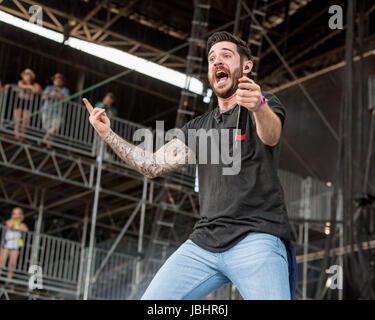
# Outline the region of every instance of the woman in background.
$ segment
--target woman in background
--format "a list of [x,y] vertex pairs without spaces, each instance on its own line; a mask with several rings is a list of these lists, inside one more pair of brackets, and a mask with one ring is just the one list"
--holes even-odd
[[5,264],[9,255],[10,258],[8,276],[7,275],[8,281],[12,279],[13,275],[13,270],[16,264],[19,253],[19,249],[23,246],[22,237],[22,232],[28,232],[28,227],[23,222],[24,217],[22,208],[17,207],[12,210],[12,214],[10,219],[6,221],[5,225],[6,225],[5,235],[0,254],[0,277],[1,275],[2,269]]
[[14,124],[15,138],[21,141],[25,141],[25,139],[22,135],[20,138],[20,134],[24,135],[29,122],[30,111],[31,111],[34,101],[34,95],[38,93],[42,92],[42,88],[38,83],[34,82],[35,78],[35,74],[31,69],[27,68],[21,74],[22,80],[18,80],[18,95],[17,104],[15,108],[14,114],[15,126]]

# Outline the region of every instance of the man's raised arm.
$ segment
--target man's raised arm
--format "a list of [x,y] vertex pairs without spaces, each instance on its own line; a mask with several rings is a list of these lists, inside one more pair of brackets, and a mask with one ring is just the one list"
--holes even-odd
[[137,171],[149,178],[154,178],[165,173],[175,170],[184,165],[187,164],[189,159],[195,157],[195,153],[181,141],[175,138],[160,148],[157,152],[153,153],[136,146],[125,140],[120,137],[110,129],[110,121],[106,115],[104,109],[98,108],[93,108],[89,101],[87,99],[83,99],[87,109],[90,114],[89,120],[91,124],[98,133],[101,138],[112,148],[121,159]]

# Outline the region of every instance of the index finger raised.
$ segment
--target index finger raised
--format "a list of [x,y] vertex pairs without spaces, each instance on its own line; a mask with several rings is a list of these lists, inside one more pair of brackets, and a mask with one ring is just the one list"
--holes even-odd
[[92,111],[93,111],[93,107],[89,101],[85,98],[83,98],[83,101],[90,115],[91,115]]

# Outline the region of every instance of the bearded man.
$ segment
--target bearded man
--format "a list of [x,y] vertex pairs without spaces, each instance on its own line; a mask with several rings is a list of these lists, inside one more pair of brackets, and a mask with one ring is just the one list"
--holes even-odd
[[[241,142],[241,168],[237,174],[223,174],[224,163],[198,163],[200,218],[189,237],[166,261],[157,273],[141,298],[148,300],[193,299],[201,299],[213,291],[232,281],[244,299],[283,299],[288,300],[293,298],[296,281],[296,262],[294,248],[290,241],[290,230],[283,192],[277,173],[280,140],[286,116],[286,109],[275,95],[262,91],[259,85],[249,78],[253,65],[250,49],[244,41],[226,32],[217,32],[207,40],[208,78],[211,86],[218,99],[218,106],[208,113],[199,116],[186,123],[182,129],[183,135],[172,140],[155,152],[146,151],[122,139],[110,129],[109,120],[100,108],[93,109],[90,103],[84,98],[86,106],[90,113],[90,122],[99,134],[128,165],[149,178],[153,178],[176,169],[197,158],[196,150],[200,150],[198,141],[195,151],[190,146],[191,133],[200,130],[236,130],[238,113],[241,107],[248,109],[245,137]],[[229,151],[233,152],[233,144],[229,144]]]

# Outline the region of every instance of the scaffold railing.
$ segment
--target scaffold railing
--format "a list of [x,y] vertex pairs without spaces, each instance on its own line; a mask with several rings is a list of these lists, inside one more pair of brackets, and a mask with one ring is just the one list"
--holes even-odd
[[[27,232],[15,231],[4,226],[0,226],[1,246],[1,250],[5,250],[8,248],[14,248],[8,251],[9,256],[5,264],[1,267],[1,271],[0,281],[12,284],[18,288],[29,289],[29,284],[30,278],[34,273],[33,269],[40,268],[43,291],[44,290],[52,295],[60,294],[64,296],[73,297],[76,295],[77,287],[79,280],[79,276],[81,265],[81,253],[82,247],[80,243],[44,234],[38,234],[32,231]],[[10,255],[11,251],[17,251],[18,257],[13,267],[10,266]],[[10,273],[14,273],[12,279],[8,278]]]
[[[20,235],[14,240],[14,230],[1,225],[0,228],[1,250],[12,247],[17,243],[17,258],[13,267],[10,266],[10,255],[1,268],[0,280],[2,285],[11,285],[15,291],[32,293],[35,288],[46,297],[65,299],[72,299],[81,298],[88,249],[78,242],[31,231],[27,232],[17,231]],[[105,267],[91,286],[90,299],[126,299],[130,297],[135,284],[134,274],[136,258],[132,256],[115,252],[111,256]],[[97,269],[109,250],[94,248],[93,270]],[[30,288],[30,279],[35,273],[36,268],[40,268],[41,282],[41,287]],[[8,278],[11,272],[13,277]]]
[[[84,105],[73,101],[61,102],[56,99],[43,99],[43,95],[39,93],[33,94],[31,100],[21,99],[20,90],[17,85],[10,85],[0,97],[0,131],[13,135],[14,133],[15,124],[19,123],[22,127],[25,120],[25,133],[19,133],[21,137],[43,144],[43,138],[50,125],[58,123],[58,130],[53,134],[52,138],[51,145],[61,149],[70,151],[89,156],[95,156],[97,152],[98,137],[88,120],[88,114]],[[122,137],[133,142],[133,135],[135,131],[147,127],[116,117],[111,117],[111,128]],[[17,112],[20,116],[20,121],[16,121],[15,116]]]
[[[106,264],[90,288],[90,299],[101,300],[119,300],[130,299],[134,290],[137,290],[136,286],[135,275],[136,265],[137,259],[133,256],[122,253],[115,252],[110,257]],[[93,266],[94,270],[93,274],[95,274],[95,270],[97,270],[109,251],[107,250],[96,248],[94,254]]]
[[[31,102],[26,102],[20,98],[18,85],[10,85],[4,92],[0,91],[0,132],[13,136],[15,135],[15,113],[17,108],[20,115],[24,114],[24,118],[28,117],[25,134],[19,133],[20,136],[43,147],[48,143],[42,140],[48,128],[46,127],[48,120],[47,118],[51,116],[60,118],[59,129],[52,136],[51,144],[59,153],[59,150],[73,152],[78,155],[82,155],[90,157],[97,157],[99,146],[99,138],[90,124],[88,120],[88,114],[84,105],[72,101],[64,102],[52,101],[53,110],[48,110],[48,106],[42,98],[42,94],[34,94]],[[138,145],[141,141],[134,141],[136,131],[147,129],[154,135],[156,133],[149,128],[130,121],[116,117],[111,117],[111,129],[121,137],[132,143]],[[172,180],[189,186],[194,184],[195,172],[195,165],[190,165],[182,168],[175,172],[171,173]],[[102,161],[125,167],[129,167],[115,153],[109,146],[105,146]]]

